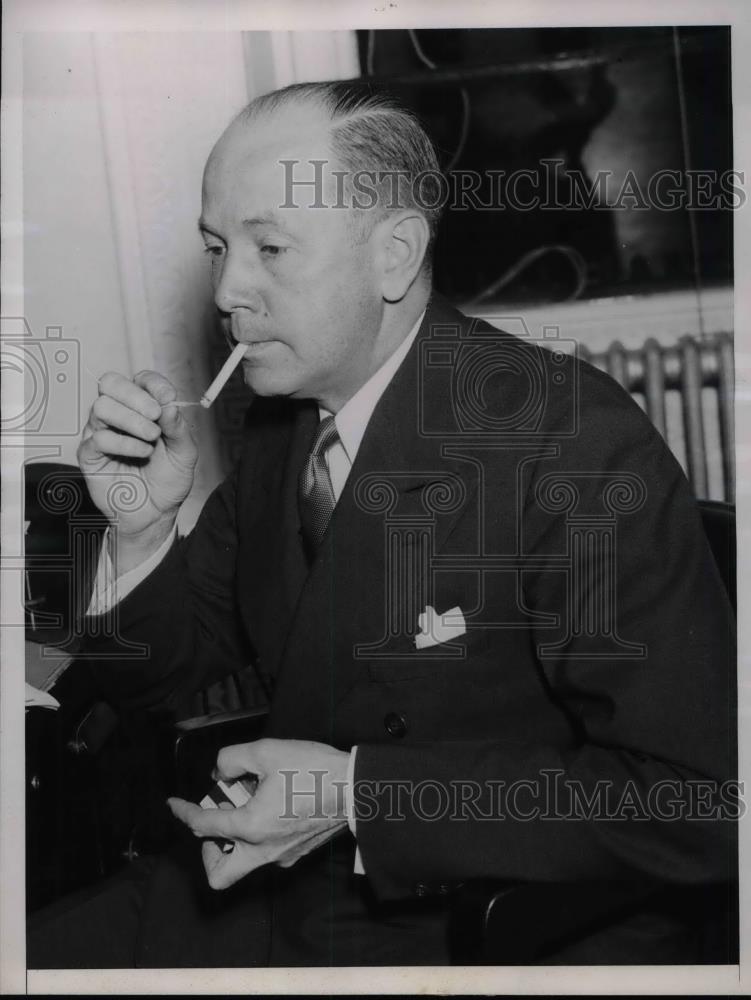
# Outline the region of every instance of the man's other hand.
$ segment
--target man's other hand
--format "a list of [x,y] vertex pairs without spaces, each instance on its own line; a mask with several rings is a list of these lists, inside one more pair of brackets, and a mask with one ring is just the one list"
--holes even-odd
[[[246,805],[236,809],[207,809],[178,798],[169,799],[168,804],[175,817],[187,825],[195,836],[203,839],[202,856],[209,883],[214,890],[227,888],[257,868],[271,862],[287,868],[348,826],[345,808],[345,787],[349,754],[324,744],[307,741],[264,739],[256,742],[225,747],[219,754],[212,778],[229,782],[248,775],[257,775],[258,785],[255,794]],[[216,840],[232,841],[235,848],[229,853],[223,853]]]

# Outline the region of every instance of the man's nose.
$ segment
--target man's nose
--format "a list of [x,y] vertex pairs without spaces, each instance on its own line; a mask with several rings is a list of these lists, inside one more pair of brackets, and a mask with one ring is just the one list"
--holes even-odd
[[222,263],[221,270],[215,277],[214,284],[214,300],[217,307],[221,312],[229,313],[238,308],[246,308],[255,312],[260,310],[262,306],[261,300],[252,269],[243,265],[234,255],[228,254]]

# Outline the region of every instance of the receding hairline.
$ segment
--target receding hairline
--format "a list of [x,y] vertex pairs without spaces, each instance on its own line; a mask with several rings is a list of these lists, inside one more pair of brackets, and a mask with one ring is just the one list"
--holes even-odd
[[[215,144],[208,158],[208,163],[221,148],[238,135],[250,135],[259,141],[258,153],[262,153],[265,146],[281,146],[288,137],[291,144],[299,144],[307,135],[311,138],[322,138],[326,140],[330,153],[334,152],[331,143],[334,122],[326,108],[319,103],[318,108],[321,112],[320,122],[312,121],[307,116],[304,123],[306,127],[302,128],[295,114],[305,110],[304,102],[300,101],[294,106],[288,103],[285,107],[273,108],[261,107],[257,112],[249,113],[252,104],[243,109],[228,125]],[[265,130],[274,126],[284,126],[286,119],[287,127],[271,134],[269,143],[262,142]],[[257,133],[252,132],[254,124],[260,128]]]
[[[350,206],[354,229],[361,239],[367,237],[372,225],[395,211],[391,196],[381,185],[380,176],[387,178],[393,174],[392,164],[400,175],[396,183],[401,186],[403,177],[441,174],[434,147],[418,116],[390,95],[376,92],[366,85],[354,85],[345,81],[329,81],[324,83],[294,84],[255,98],[236,115],[217,144],[229,133],[244,132],[255,123],[263,129],[278,126],[282,134],[271,135],[267,151],[278,154],[288,136],[292,158],[299,156],[300,144],[307,132],[314,142],[323,144],[330,164],[346,173],[344,183],[351,197],[350,176],[378,174],[379,208]],[[425,262],[429,268],[440,212],[416,202],[411,189],[401,207],[417,209],[429,225],[430,232]],[[262,140],[257,152],[262,153],[266,144]]]
[[290,108],[314,107],[321,111],[330,125],[334,127],[337,123],[352,122],[379,115],[387,116],[400,115],[409,118],[419,125],[417,119],[408,109],[396,104],[386,96],[370,95],[368,103],[356,108],[338,108],[333,89],[338,84],[308,84],[283,88],[255,98],[240,111],[234,120],[248,122],[256,118],[265,117],[270,118],[281,113]]

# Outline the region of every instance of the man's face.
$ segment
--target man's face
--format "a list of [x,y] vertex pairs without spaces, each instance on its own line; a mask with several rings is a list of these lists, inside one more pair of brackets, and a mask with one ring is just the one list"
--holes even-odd
[[[383,316],[383,303],[372,239],[357,243],[349,209],[309,207],[317,194],[310,186],[294,188],[295,207],[281,208],[286,199],[284,160],[297,160],[294,178],[313,179],[312,159],[325,159],[335,168],[328,144],[328,122],[322,113],[307,108],[287,110],[273,120],[232,125],[213,150],[204,177],[201,228],[211,262],[215,302],[222,315],[225,332],[235,340],[250,345],[243,363],[245,382],[259,395],[281,395],[316,399],[329,409],[338,410],[374,371],[374,347]],[[326,191],[324,199],[329,206],[335,201]]]

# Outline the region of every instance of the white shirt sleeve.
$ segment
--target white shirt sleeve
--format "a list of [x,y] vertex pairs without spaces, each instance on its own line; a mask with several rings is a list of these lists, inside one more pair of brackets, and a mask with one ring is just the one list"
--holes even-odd
[[[355,765],[357,746],[354,746],[351,751],[347,769],[345,792],[345,809],[347,816],[348,825],[353,837],[356,837],[356,823],[354,813],[353,788]],[[354,864],[354,874],[365,875],[365,872],[359,848],[357,847]]]
[[171,533],[155,553],[138,566],[116,578],[113,565],[109,555],[109,544],[110,528],[106,530],[100,552],[92,594],[86,615],[101,615],[111,610],[118,602],[122,600],[159,565],[173,544],[178,530],[175,524]]

